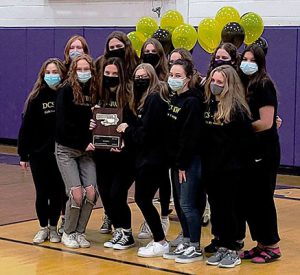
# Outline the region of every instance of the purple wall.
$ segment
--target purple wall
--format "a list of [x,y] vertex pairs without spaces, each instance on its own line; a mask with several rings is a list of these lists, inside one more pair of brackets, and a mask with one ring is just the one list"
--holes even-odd
[[[121,30],[127,33],[133,30],[133,28],[95,28],[91,27],[81,28],[52,28],[0,28],[0,35],[1,39],[0,50],[0,55],[2,63],[0,70],[0,106],[1,110],[0,117],[0,138],[11,139],[16,139],[18,132],[23,104],[34,83],[41,65],[45,59],[56,56],[62,58],[65,44],[69,37],[74,34],[79,34],[84,36],[87,40],[91,51],[91,55],[95,58],[102,54],[107,36],[114,30]],[[277,85],[279,94],[279,113],[283,120],[283,124],[279,131],[281,140],[282,152],[281,165],[300,166],[300,142],[296,142],[300,140],[300,94],[297,95],[297,87],[300,87],[300,61],[298,57],[300,46],[299,28],[295,27],[266,27],[263,35],[269,43],[269,49],[267,59],[268,71]],[[210,56],[197,44],[193,52],[194,60],[200,72],[205,74],[209,62]],[[240,50],[242,51],[243,45]]]

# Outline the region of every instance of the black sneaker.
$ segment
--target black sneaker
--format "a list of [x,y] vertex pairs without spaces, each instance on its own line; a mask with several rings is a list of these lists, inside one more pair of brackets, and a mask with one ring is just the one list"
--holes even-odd
[[178,263],[190,263],[202,260],[203,259],[203,255],[202,250],[198,248],[198,249],[193,246],[189,246],[191,247],[186,248],[183,254],[175,258],[175,262]]
[[132,231],[126,231],[123,229],[120,231],[122,232],[122,236],[121,239],[119,239],[117,243],[113,245],[113,249],[120,250],[124,250],[132,247],[136,244],[135,243],[134,239],[132,235]]
[[219,240],[215,238],[213,239],[212,239],[210,244],[204,248],[205,253],[212,254],[218,251],[219,245]]
[[108,216],[106,214],[103,219],[103,222],[102,227],[101,225],[99,232],[100,230],[100,233],[104,234],[108,234],[112,232],[112,223]]
[[113,248],[114,245],[120,240],[121,240],[121,239],[123,235],[122,230],[121,228],[117,228],[117,230],[116,228],[113,234],[112,239],[111,239],[108,241],[104,243],[104,247],[109,248]]

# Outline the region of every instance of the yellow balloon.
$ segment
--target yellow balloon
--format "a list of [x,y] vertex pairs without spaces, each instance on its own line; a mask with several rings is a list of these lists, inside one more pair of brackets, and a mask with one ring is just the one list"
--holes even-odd
[[232,22],[236,22],[239,23],[240,21],[240,16],[238,11],[233,7],[229,6],[225,6],[218,10],[217,14],[216,12],[215,20],[218,21],[218,22],[221,27],[221,29],[228,23]]
[[173,32],[176,27],[181,25],[184,24],[184,20],[182,15],[177,11],[173,10],[170,10],[163,14],[160,23],[160,27],[167,30],[171,33]]
[[197,33],[195,29],[192,25],[188,24],[183,24],[175,28],[172,34],[172,41],[174,48],[184,48],[188,50],[191,50],[195,45],[197,41]]
[[215,19],[211,18],[205,18],[199,23],[198,30],[198,40],[201,47],[206,51],[210,53],[218,46],[221,41],[221,28],[219,24]]
[[133,31],[129,33],[128,32],[127,36],[131,42],[134,49],[139,57],[140,57],[140,55],[143,44],[146,40],[145,36],[139,32]]
[[158,28],[158,25],[155,20],[151,17],[143,17],[139,19],[136,25],[136,31],[143,34],[146,38],[150,38],[153,34]]
[[244,42],[248,45],[253,43],[254,42],[260,37],[263,32],[264,28],[264,24],[262,19],[258,14],[251,12],[244,14],[241,18],[240,25],[244,28],[245,32],[245,38]]
[[198,37],[198,41],[201,47],[207,52],[211,54],[212,53],[215,51],[215,48],[211,48],[206,44],[202,41],[203,40]]

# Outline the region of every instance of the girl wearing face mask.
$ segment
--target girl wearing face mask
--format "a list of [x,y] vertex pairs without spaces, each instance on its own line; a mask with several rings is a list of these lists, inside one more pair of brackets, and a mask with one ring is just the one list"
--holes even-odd
[[221,43],[216,49],[212,55],[207,74],[207,79],[213,69],[222,65],[231,65],[237,72],[238,70],[238,66],[240,58],[239,54],[236,47],[233,44],[229,43]]
[[[141,50],[141,56],[140,58],[143,63],[147,63],[151,64],[154,68],[158,77],[162,81],[167,81],[168,70],[167,59],[163,48],[161,44],[157,39],[153,38],[148,38],[144,43]],[[159,189],[159,197],[161,208],[161,219],[165,234],[167,234],[169,227],[169,214],[172,212],[169,208],[170,199],[171,195],[171,188],[170,181],[168,173],[165,174],[165,180],[167,184],[163,184]],[[140,231],[137,238],[144,239],[151,238],[152,234],[148,224],[144,221],[140,227]]]
[[57,166],[54,154],[55,115],[55,109],[57,90],[66,73],[66,69],[61,61],[55,58],[50,58],[44,62],[41,68],[36,82],[25,103],[23,118],[18,139],[18,153],[20,156],[20,165],[23,170],[28,170],[28,161],[30,165],[36,192],[36,211],[40,225],[40,229],[33,239],[33,244],[39,244],[49,239],[50,242],[60,242],[60,237],[57,233],[57,225],[62,205],[61,198],[64,191],[64,184]]
[[139,62],[139,59],[133,47],[131,42],[125,33],[120,31],[114,31],[108,36],[105,47],[103,55],[97,58],[96,63],[95,61],[97,73],[103,71],[103,64],[108,58],[113,57],[119,57],[123,62],[124,66],[124,70],[126,78],[131,78],[134,71]]
[[64,63],[67,69],[68,70],[73,59],[82,54],[89,54],[89,48],[87,42],[85,38],[79,35],[73,35],[67,42],[64,51]]
[[252,125],[256,135],[256,146],[255,150],[256,154],[252,164],[248,188],[244,193],[248,195],[245,203],[247,220],[253,240],[257,241],[257,246],[241,254],[241,258],[250,259],[255,263],[266,263],[279,258],[281,254],[278,243],[280,239],[278,231],[276,210],[273,197],[276,184],[276,178],[277,172],[280,162],[280,147],[276,124],[277,109],[278,107],[276,87],[266,71],[266,64],[264,52],[258,45],[251,45],[246,48],[242,55],[242,61],[240,67],[247,97],[254,121]]
[[206,128],[204,159],[203,166],[206,177],[205,183],[209,201],[213,215],[215,229],[218,233],[218,249],[216,253],[207,259],[207,264],[222,267],[234,267],[240,264],[241,260],[236,250],[236,242],[239,232],[239,198],[244,196],[245,174],[250,164],[252,147],[253,135],[251,115],[249,107],[246,101],[244,88],[238,75],[232,66],[228,65],[223,65],[214,69],[211,73],[205,85],[205,100],[206,106],[204,114]]
[[[129,146],[121,148],[121,150],[115,149],[106,150],[102,149],[95,152],[95,157],[97,173],[97,182],[102,202],[104,207],[105,213],[104,223],[100,229],[100,233],[109,233],[112,229],[111,224],[115,229],[113,236],[110,240],[104,243],[104,247],[119,249],[126,249],[134,246],[134,240],[132,235],[131,222],[131,212],[127,202],[128,191],[134,180],[134,154]],[[99,96],[99,104],[101,107],[114,108],[119,108],[123,109],[123,122],[128,122],[127,117],[128,102],[131,95],[132,85],[125,77],[124,67],[121,59],[116,57],[110,57],[103,63],[103,71],[100,75]],[[94,120],[91,122],[91,129],[95,126]]]
[[93,160],[90,151],[95,149],[91,143],[92,137],[89,128],[89,123],[92,116],[91,106],[95,105],[97,89],[94,64],[92,58],[88,55],[84,54],[77,57],[72,61],[68,75],[63,87],[60,89],[56,106],[56,142],[55,153],[58,165],[62,175],[66,188],[66,193],[69,198],[66,205],[65,221],[64,232],[62,238],[62,243],[66,246],[72,248],[89,247],[90,243],[84,235],[89,218],[97,199],[96,174],[95,164]]
[[151,64],[154,68],[157,74],[158,78],[162,81],[166,81],[168,76],[168,62],[163,48],[160,42],[154,38],[148,38],[144,43],[141,50],[141,54],[140,58],[142,63],[147,63]]
[[168,90],[164,82],[160,82],[152,65],[145,63],[141,63],[136,69],[134,73],[134,84],[133,88],[134,94],[130,101],[130,109],[136,118],[136,122],[132,124],[123,123],[118,126],[117,131],[124,133],[125,147],[130,145],[135,146],[136,154],[136,165],[135,196],[135,201],[141,210],[154,238],[154,242],[150,242],[146,247],[140,247],[138,251],[138,256],[143,257],[158,257],[169,251],[169,246],[166,240],[160,217],[152,201],[159,187],[165,184],[169,184],[164,180],[168,170],[166,158],[165,143],[165,137],[166,115],[168,107]]
[[202,152],[203,118],[201,92],[196,89],[191,82],[194,72],[194,68],[192,63],[186,60],[177,60],[173,64],[170,70],[170,75],[168,79],[169,87],[177,94],[171,97],[168,113],[168,154],[170,162],[173,188],[175,193],[174,200],[177,199],[179,203],[178,215],[183,232],[183,240],[178,245],[174,252],[164,254],[164,259],[175,259],[175,262],[182,263],[189,263],[202,260],[203,256],[200,246],[201,226],[201,219],[205,208],[206,198],[202,184],[201,159]]

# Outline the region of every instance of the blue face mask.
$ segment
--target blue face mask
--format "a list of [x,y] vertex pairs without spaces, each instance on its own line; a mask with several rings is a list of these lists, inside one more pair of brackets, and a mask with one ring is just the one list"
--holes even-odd
[[168,80],[168,84],[170,88],[174,91],[178,91],[182,89],[183,88],[185,83],[184,84],[184,80],[187,78],[177,78],[169,77]]
[[72,60],[78,56],[79,56],[84,53],[74,50],[69,52],[69,56],[71,59]]
[[91,77],[91,71],[81,72],[79,72],[78,70],[77,75],[79,82],[84,83],[86,83]]
[[44,80],[47,84],[49,87],[53,89],[54,88],[61,82],[61,78],[59,74],[45,74],[44,79]]
[[245,75],[251,75],[257,72],[258,70],[258,65],[255,63],[254,62],[242,61],[240,67],[240,68]]

